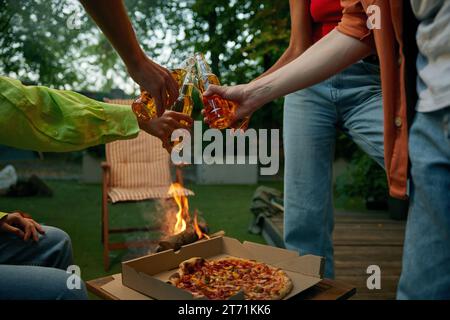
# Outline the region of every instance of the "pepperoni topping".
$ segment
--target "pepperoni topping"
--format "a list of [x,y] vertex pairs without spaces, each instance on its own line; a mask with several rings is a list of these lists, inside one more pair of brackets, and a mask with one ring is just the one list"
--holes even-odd
[[231,258],[214,261],[208,261],[204,260],[201,262],[186,268],[187,273],[182,276],[177,286],[182,289],[188,290],[196,296],[204,296],[210,299],[226,299],[234,295],[243,290],[246,299],[271,299],[273,294],[278,294],[283,285],[283,278],[279,269],[274,268],[262,263]]

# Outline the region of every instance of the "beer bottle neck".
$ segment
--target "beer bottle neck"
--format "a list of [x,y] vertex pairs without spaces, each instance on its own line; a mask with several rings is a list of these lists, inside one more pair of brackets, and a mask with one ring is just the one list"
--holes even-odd
[[199,75],[202,76],[213,73],[212,72],[210,66],[209,66],[204,57],[203,54],[199,53],[198,53],[195,55],[196,63]]
[[186,96],[191,96],[192,89],[194,82],[194,76],[192,72],[193,71],[192,68],[188,68],[187,71],[187,73],[184,79],[182,86],[180,90],[180,94],[178,99],[182,99]]
[[198,62],[197,67],[200,74],[201,75],[203,76],[208,74],[212,73],[209,67],[210,66],[208,66],[203,62]]

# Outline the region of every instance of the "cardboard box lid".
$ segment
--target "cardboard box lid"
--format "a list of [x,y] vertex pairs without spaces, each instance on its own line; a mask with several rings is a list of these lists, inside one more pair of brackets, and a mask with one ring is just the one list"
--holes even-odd
[[122,274],[116,274],[112,276],[113,280],[101,286],[102,289],[120,300],[153,300],[153,299],[132,289],[127,287],[122,284]]
[[230,256],[257,260],[283,269],[292,280],[294,287],[288,298],[301,292],[321,281],[323,266],[323,258],[314,256],[299,256],[297,252],[249,242],[242,243],[236,239],[227,237],[218,237],[208,240],[200,241],[184,246],[177,252],[170,250],[142,257],[122,263],[122,280],[124,285],[137,291],[156,299],[183,300],[194,298],[189,292],[177,288],[165,282],[178,267],[180,263],[192,257],[215,258]]

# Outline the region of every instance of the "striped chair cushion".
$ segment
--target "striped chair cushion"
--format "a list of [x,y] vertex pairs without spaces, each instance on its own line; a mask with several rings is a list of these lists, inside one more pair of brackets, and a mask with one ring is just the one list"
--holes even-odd
[[[108,194],[109,198],[113,203],[121,201],[133,201],[160,198],[169,198],[168,190],[172,182],[169,163],[170,157],[168,153],[163,147],[159,139],[141,131],[135,139],[125,140],[120,140],[106,144],[106,159],[110,166],[110,188]],[[108,100],[107,103],[131,104],[131,100]],[[184,189],[179,192],[186,196],[195,194],[190,190]]]
[[[111,201],[113,203],[125,201],[137,201],[151,199],[171,198],[168,194],[169,187],[168,186],[164,187],[144,188],[111,188],[108,193],[109,198]],[[183,188],[182,195],[187,196],[193,195],[193,193],[190,189]]]

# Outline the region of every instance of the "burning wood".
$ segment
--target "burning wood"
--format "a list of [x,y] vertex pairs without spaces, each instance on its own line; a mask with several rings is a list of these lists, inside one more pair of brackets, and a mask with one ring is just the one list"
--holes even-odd
[[[188,198],[182,194],[183,187],[178,183],[173,183],[170,188],[168,193],[172,196],[176,203],[178,208],[176,215],[176,220],[173,229],[173,233],[159,242],[156,252],[159,252],[171,249],[178,250],[184,245],[189,244],[204,238],[209,239],[207,224],[203,221],[198,221],[198,213],[196,209],[194,212],[194,218],[192,222],[189,210]],[[223,230],[210,236],[219,236],[224,235]]]
[[[176,235],[171,236],[164,239],[159,242],[156,252],[159,252],[171,249],[175,251],[179,250],[183,246],[200,240],[197,235],[195,231],[192,227],[188,227],[186,230]],[[208,236],[208,238],[213,238],[225,235],[225,232],[221,230]]]
[[[182,246],[187,244],[192,243],[200,239],[193,226],[194,225],[189,225],[185,230],[179,233],[165,238],[160,241],[156,251],[158,252],[171,249],[175,250],[179,250]],[[207,231],[206,228],[206,224],[198,227],[204,230],[203,232]]]

